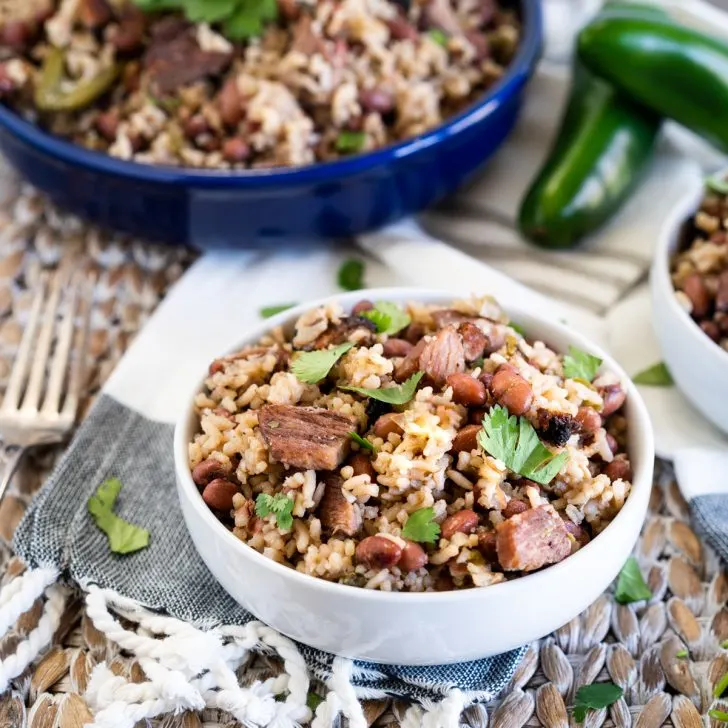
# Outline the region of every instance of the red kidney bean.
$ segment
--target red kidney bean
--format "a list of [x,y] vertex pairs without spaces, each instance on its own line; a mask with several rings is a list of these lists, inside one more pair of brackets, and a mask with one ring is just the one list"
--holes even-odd
[[602,419],[600,414],[594,409],[590,407],[582,406],[579,409],[575,417],[576,422],[578,423],[582,431],[590,433],[596,432],[602,426]]
[[223,157],[230,163],[242,163],[248,159],[251,151],[249,145],[243,140],[234,136],[224,142],[222,150]]
[[192,472],[192,478],[195,483],[200,486],[207,485],[211,480],[229,475],[230,468],[214,458],[209,458],[196,465]]
[[17,51],[23,51],[30,43],[35,33],[34,25],[30,22],[25,20],[16,20],[10,19],[4,23],[0,29],[0,45],[7,46]]
[[392,37],[397,40],[403,40],[407,39],[416,41],[419,40],[419,34],[416,28],[404,18],[402,16],[398,16],[390,20],[386,21]]
[[622,388],[620,384],[611,384],[599,390],[603,400],[603,407],[601,413],[602,417],[604,418],[612,414],[621,408],[625,401],[626,397],[626,391]]
[[394,97],[391,93],[384,89],[378,88],[364,90],[360,93],[359,100],[360,104],[366,111],[371,112],[386,113],[392,110],[394,106]]
[[396,543],[388,538],[378,535],[367,537],[360,542],[357,547],[355,553],[357,561],[364,564],[369,568],[375,569],[390,568],[396,565],[399,561],[402,555],[403,549]]
[[206,118],[201,114],[195,114],[184,122],[183,127],[184,132],[188,139],[192,140],[201,135],[209,133],[211,130]]
[[225,365],[222,359],[215,360],[209,365],[208,372],[210,376],[218,372],[223,370]]
[[719,326],[715,322],[710,320],[700,322],[699,326],[708,337],[717,342],[721,337],[721,332]]
[[466,373],[455,373],[448,376],[446,382],[452,389],[453,400],[458,403],[467,406],[480,406],[486,403],[486,389],[484,384],[478,379],[476,379]]
[[497,559],[496,540],[497,542],[495,531],[481,527],[477,530],[478,536],[478,548],[488,561],[496,561]]
[[421,568],[427,564],[428,560],[427,554],[424,550],[418,543],[412,541],[408,541],[402,552],[398,565],[403,571],[414,571]]
[[513,516],[528,510],[529,506],[524,502],[515,498],[512,498],[503,510],[502,514],[505,518],[509,518]]
[[511,414],[522,415],[528,411],[533,401],[533,390],[526,380],[511,367],[501,366],[494,376],[491,385],[491,390],[499,404],[507,408]]
[[616,454],[619,448],[618,443],[615,437],[608,432],[606,435],[606,441],[609,448],[613,454]]
[[716,311],[723,313],[728,312],[728,270],[726,270],[721,273],[719,277],[715,301],[715,305]]
[[404,357],[408,355],[413,348],[412,344],[404,339],[394,338],[389,338],[383,345],[383,352],[384,356],[389,358],[398,357]]
[[202,497],[205,503],[212,509],[222,511],[230,510],[232,507],[233,497],[238,491],[237,486],[230,481],[223,478],[216,478],[207,484],[203,490]]
[[469,534],[475,531],[479,522],[479,517],[475,512],[469,509],[463,509],[447,517],[443,522],[441,526],[441,537],[449,540],[458,532]]
[[108,111],[99,113],[95,120],[95,126],[100,135],[109,142],[113,142],[116,138],[119,124],[119,114],[114,110],[110,110]]
[[297,0],[277,0],[279,10],[283,18],[288,21],[296,20],[300,14],[300,9]]
[[632,470],[630,462],[623,456],[617,457],[608,464],[604,470],[605,474],[613,481],[620,479],[624,480],[631,481],[632,477]]
[[481,426],[477,424],[464,426],[455,436],[453,440],[451,451],[457,453],[464,451],[469,452],[476,449],[478,445],[477,440],[477,435],[481,428]]
[[482,422],[486,414],[488,414],[488,408],[472,408],[468,413],[468,423],[480,426],[482,425]]
[[376,436],[386,440],[390,434],[394,433],[398,434],[402,434],[402,429],[395,419],[399,416],[395,413],[388,413],[379,417],[374,424],[373,429]]
[[365,299],[356,303],[352,309],[351,314],[354,316],[358,315],[366,311],[372,310],[374,308],[374,304],[370,301]]
[[691,315],[697,319],[703,318],[708,315],[710,307],[710,296],[702,277],[699,273],[693,272],[686,277],[683,283],[683,291],[690,300],[692,307]]
[[223,85],[217,96],[217,106],[220,114],[220,118],[225,125],[231,128],[235,127],[242,119],[244,115],[243,103],[243,99],[237,84],[237,79],[233,77],[228,79]]

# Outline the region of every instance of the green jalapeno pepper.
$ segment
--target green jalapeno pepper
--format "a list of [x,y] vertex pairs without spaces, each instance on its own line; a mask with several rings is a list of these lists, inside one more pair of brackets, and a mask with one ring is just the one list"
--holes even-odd
[[35,91],[34,104],[40,111],[59,112],[76,111],[85,108],[110,89],[120,72],[120,67],[117,63],[104,67],[95,75],[89,79],[77,83],[69,89],[63,88],[65,59],[65,53],[62,49],[51,48],[43,64]]
[[[521,232],[534,243],[547,248],[570,248],[607,221],[621,206],[634,188],[651,157],[661,123],[659,115],[643,108],[591,73],[577,60],[575,64],[571,91],[556,140],[546,161],[525,195],[520,208],[518,222]],[[663,11],[654,7],[625,3],[609,3],[602,11],[601,17],[665,17]]]

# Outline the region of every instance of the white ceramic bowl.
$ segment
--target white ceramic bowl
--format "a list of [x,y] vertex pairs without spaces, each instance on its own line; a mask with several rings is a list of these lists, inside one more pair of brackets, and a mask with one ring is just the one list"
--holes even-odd
[[[629,453],[634,472],[633,490],[619,514],[603,533],[574,555],[557,564],[527,576],[485,588],[433,593],[388,593],[333,583],[303,574],[268,559],[230,534],[204,503],[190,476],[186,447],[199,426],[192,405],[193,396],[202,388],[203,377],[189,398],[190,406],[176,426],[174,448],[178,493],[189,531],[200,555],[223,587],[241,604],[266,623],[295,640],[335,654],[383,663],[417,665],[465,661],[500,653],[537,639],[560,627],[590,605],[613,580],[629,555],[644,520],[652,483],[654,447],[650,420],[637,390],[617,363],[585,338],[558,323],[500,302],[531,337],[541,338],[562,352],[571,344],[604,358],[604,367],[620,375],[628,390],[626,410],[629,423]],[[362,298],[403,302],[410,300],[445,304],[463,295],[399,288],[349,293],[335,297],[348,309]],[[322,302],[302,305],[262,323],[246,335],[233,337],[230,350],[256,341],[272,326],[292,323],[301,313]]]
[[728,353],[706,336],[688,313],[681,307],[676,299],[670,276],[670,260],[680,243],[683,225],[699,207],[705,191],[702,187],[688,192],[663,225],[655,254],[650,277],[653,322],[665,361],[677,385],[692,403],[716,426],[728,434]]

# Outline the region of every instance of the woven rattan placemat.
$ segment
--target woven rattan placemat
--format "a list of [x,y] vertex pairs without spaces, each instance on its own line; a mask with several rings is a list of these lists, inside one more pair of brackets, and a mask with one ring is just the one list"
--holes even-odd
[[[728,653],[719,645],[728,638],[728,581],[716,558],[690,528],[688,511],[666,464],[659,462],[650,510],[636,554],[644,568],[648,568],[653,600],[642,610],[616,604],[610,594],[604,594],[586,612],[538,644],[533,644],[504,695],[486,706],[472,706],[463,713],[462,724],[474,728],[515,728],[542,725],[558,728],[575,725],[568,709],[578,686],[607,678],[624,688],[624,697],[608,710],[590,711],[584,725],[655,727],[672,724],[684,728],[706,725],[708,708],[728,708],[712,701],[713,686],[728,669]],[[85,411],[134,336],[172,284],[193,259],[192,253],[102,234],[57,211],[40,196],[9,178],[0,180],[0,386],[4,385],[23,330],[32,290],[42,269],[55,267],[65,257],[98,276],[92,329]],[[70,601],[51,651],[13,683],[12,689],[0,698],[0,728],[80,728],[92,717],[82,697],[92,666],[104,660],[113,671],[141,682],[142,670],[96,631],[84,613],[81,600]],[[58,448],[35,452],[24,463],[0,509],[0,568],[2,585],[24,570],[8,544],[30,499],[59,455]],[[228,715],[213,710],[198,714],[173,715],[139,724],[137,728],[233,728],[239,724]],[[394,700],[366,701],[366,713],[370,725],[396,727],[406,706]],[[0,660],[37,624],[41,611],[40,601],[20,619],[14,631],[0,642]],[[263,655],[239,671],[243,684],[278,673],[279,665]]]

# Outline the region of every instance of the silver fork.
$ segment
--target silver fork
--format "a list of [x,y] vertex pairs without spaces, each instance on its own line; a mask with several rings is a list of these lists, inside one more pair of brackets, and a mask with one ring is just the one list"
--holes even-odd
[[61,442],[69,433],[75,422],[82,387],[90,308],[90,292],[81,280],[72,280],[61,270],[51,276],[43,276],[31,305],[27,324],[10,375],[0,411],[0,502],[25,451],[35,446]]

